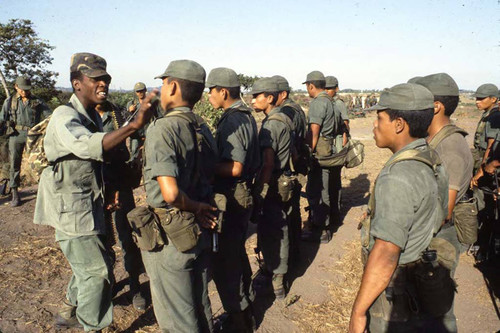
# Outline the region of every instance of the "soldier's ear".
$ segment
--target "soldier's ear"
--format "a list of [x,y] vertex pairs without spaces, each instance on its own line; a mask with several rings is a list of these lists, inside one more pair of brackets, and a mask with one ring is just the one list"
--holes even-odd
[[439,101],[434,101],[434,115],[439,114],[437,113],[444,112],[445,110],[445,108],[443,104]]
[[79,90],[80,86],[80,81],[78,79],[74,79],[72,82],[72,86],[75,91],[78,90]]
[[399,134],[404,131],[404,130],[407,125],[404,119],[400,117],[399,117],[394,120],[395,130],[397,134]]

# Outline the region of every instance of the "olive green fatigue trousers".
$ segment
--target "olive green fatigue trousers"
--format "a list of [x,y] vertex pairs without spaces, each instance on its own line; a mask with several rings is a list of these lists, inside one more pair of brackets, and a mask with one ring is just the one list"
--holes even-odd
[[16,188],[20,186],[20,172],[23,153],[26,144],[27,136],[27,131],[20,130],[17,135],[13,135],[9,137],[9,150],[10,172],[10,182],[9,186],[12,188]]
[[76,316],[78,320],[84,327],[85,331],[103,329],[111,324],[113,317],[111,271],[110,260],[101,236],[95,235],[82,236],[59,241],[60,248],[70,264],[73,273],[67,288],[67,300],[74,306],[76,306]]

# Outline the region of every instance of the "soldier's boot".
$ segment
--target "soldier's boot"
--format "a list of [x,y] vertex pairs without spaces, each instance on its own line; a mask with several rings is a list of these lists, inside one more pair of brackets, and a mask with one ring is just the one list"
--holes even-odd
[[14,207],[19,206],[21,202],[20,200],[19,193],[17,188],[13,188],[11,189],[12,195],[12,199],[10,203],[10,206]]
[[61,308],[57,314],[55,320],[55,326],[61,328],[84,328],[78,321],[76,315],[76,307],[71,304],[65,299]]
[[221,333],[249,333],[253,332],[253,325],[247,321],[247,315],[246,310],[240,312],[232,313],[228,313],[228,317],[226,319],[222,324]]
[[323,230],[321,234],[320,241],[323,244],[329,243],[332,237],[331,232],[330,230]]
[[252,307],[250,304],[243,312],[247,332],[254,332],[256,329],[256,322],[253,314]]
[[130,282],[130,290],[132,297],[132,303],[134,308],[141,311],[146,309],[146,301],[141,292],[140,288],[140,284],[138,280],[133,280],[131,277]]
[[7,193],[7,186],[8,180],[6,179],[4,180],[3,180],[0,186],[0,195],[6,195]]
[[285,295],[285,290],[283,280],[284,277],[283,274],[274,274],[272,280],[272,284],[274,292],[276,299],[284,299]]

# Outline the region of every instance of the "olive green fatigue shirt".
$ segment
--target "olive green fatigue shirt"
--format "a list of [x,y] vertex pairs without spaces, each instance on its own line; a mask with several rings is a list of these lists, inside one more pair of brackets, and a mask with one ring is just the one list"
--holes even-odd
[[320,125],[320,135],[324,137],[331,138],[335,137],[338,133],[340,125],[336,119],[336,116],[334,108],[330,98],[327,93],[323,91],[310,102],[310,106],[308,114],[309,124],[313,124],[312,123]]
[[[260,166],[260,154],[257,130],[257,126],[254,118],[251,114],[251,110],[240,100],[231,105],[224,113],[218,122],[215,137],[220,160],[223,161],[235,161],[243,164],[243,170],[241,178],[248,181],[252,179]],[[217,181],[222,181],[225,183],[227,179]]]
[[262,152],[267,148],[272,148],[275,155],[273,173],[279,173],[285,170],[289,169],[289,161],[291,152],[292,138],[292,134],[286,124],[278,120],[273,119],[269,119],[270,116],[281,111],[279,107],[274,107],[264,120],[259,134],[259,142]]
[[[17,125],[21,126],[32,127],[48,117],[52,112],[50,109],[42,100],[35,96],[31,95],[26,103],[23,103],[20,95],[16,94],[4,101],[0,115],[0,120],[8,120],[15,121]],[[15,99],[14,104],[16,105],[15,110],[12,110],[12,99]]]
[[341,116],[342,121],[349,121],[348,113],[345,104],[341,98],[336,95],[333,99],[334,101],[334,107],[337,108]]
[[[190,125],[186,120],[179,117],[164,117],[153,121],[148,128],[146,135],[145,148],[144,180],[147,198],[147,203],[154,208],[164,208],[169,206],[164,200],[159,185],[156,177],[163,176],[175,177],[177,182],[178,188],[188,195],[188,197],[194,200],[202,200],[210,189],[205,188],[199,189],[195,189],[192,181],[195,174],[195,160],[196,148]],[[207,138],[211,138],[211,144],[215,152],[216,143],[208,127],[204,124],[201,128],[202,134]],[[167,113],[173,111],[192,112],[189,107],[178,107],[167,111]]]
[[[434,233],[438,230],[447,213],[448,189],[447,174],[442,166],[437,167],[438,177],[434,175],[432,168],[416,160],[404,160],[388,166],[384,166],[377,179],[374,191],[375,199],[375,207],[374,216],[371,221],[369,250],[372,249],[376,238],[392,243],[401,249],[399,264],[406,264],[417,260],[430,243]],[[391,157],[387,163],[394,159],[403,152],[410,149],[426,150],[430,149],[424,139],[418,139],[406,146]]]
[[287,110],[290,109],[293,111],[290,117],[293,121],[295,129],[295,135],[297,139],[304,139],[307,131],[307,121],[306,116],[301,106],[289,98],[288,98],[283,101],[280,107],[281,107],[282,112],[287,113]]
[[102,187],[102,170],[103,152],[102,141],[104,136],[101,119],[94,109],[88,111],[95,113],[94,120],[90,117],[74,93],[68,105],[59,106],[55,111],[48,125],[44,141],[44,149],[49,163],[54,163],[44,169],[40,179],[34,217],[34,223],[53,226],[56,230],[56,240],[63,240],[75,237],[87,235],[105,234]]
[[487,149],[488,139],[495,138],[500,128],[500,113],[498,107],[494,107],[489,111],[485,111],[482,116],[478,124],[475,134],[474,143],[474,147],[483,150],[483,151]]

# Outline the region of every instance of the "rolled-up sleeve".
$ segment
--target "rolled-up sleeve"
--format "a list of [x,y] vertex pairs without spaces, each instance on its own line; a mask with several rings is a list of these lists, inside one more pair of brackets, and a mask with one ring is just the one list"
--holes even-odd
[[309,124],[313,123],[321,126],[323,123],[323,119],[325,118],[327,109],[324,105],[324,103],[323,99],[314,99],[310,104],[310,108],[308,114],[308,118]]
[[171,133],[169,133],[169,129],[165,128],[157,123],[155,123],[148,128],[147,135],[149,141],[146,147],[146,163],[150,166],[151,170],[149,177],[152,179],[161,176],[179,177],[179,171],[175,149],[173,140],[175,136]]

